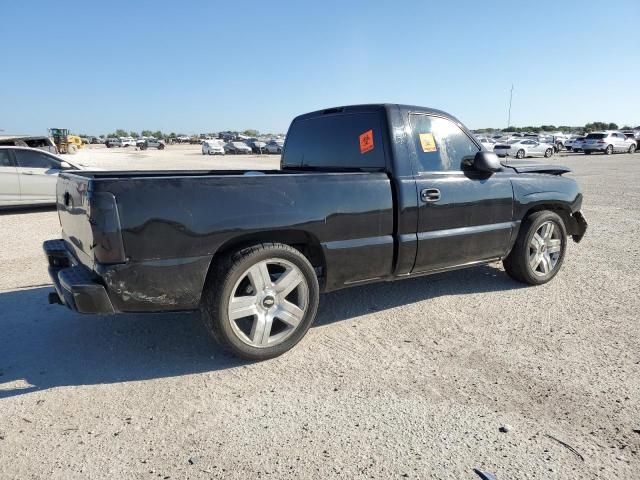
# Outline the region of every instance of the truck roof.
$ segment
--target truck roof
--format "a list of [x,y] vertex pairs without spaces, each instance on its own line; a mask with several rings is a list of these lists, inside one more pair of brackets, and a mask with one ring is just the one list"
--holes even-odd
[[351,113],[371,111],[376,111],[394,109],[398,109],[402,113],[408,112],[427,113],[445,117],[454,121],[460,123],[458,119],[446,112],[434,108],[411,105],[403,104],[381,103],[379,104],[362,104],[341,106],[328,108],[307,113],[296,117],[296,119],[302,119],[337,113]]

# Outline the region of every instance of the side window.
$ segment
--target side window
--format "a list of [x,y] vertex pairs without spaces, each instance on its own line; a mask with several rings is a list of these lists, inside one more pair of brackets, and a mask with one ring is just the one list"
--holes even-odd
[[473,160],[474,156],[480,149],[464,132],[463,130],[451,121],[443,118],[422,114],[410,114],[410,120],[419,163],[418,167],[420,172],[447,171],[459,171],[463,169],[463,164]]
[[332,114],[315,117],[298,119],[294,121],[287,135],[282,162],[283,166],[287,167],[356,168],[381,169],[385,167],[385,162],[381,116],[376,112],[363,112],[359,113],[344,113]]
[[0,149],[0,167],[12,167],[12,161],[11,163],[10,153],[8,149]]
[[18,167],[29,168],[41,168],[45,169],[60,168],[60,165],[47,155],[36,151],[24,150],[15,150]]

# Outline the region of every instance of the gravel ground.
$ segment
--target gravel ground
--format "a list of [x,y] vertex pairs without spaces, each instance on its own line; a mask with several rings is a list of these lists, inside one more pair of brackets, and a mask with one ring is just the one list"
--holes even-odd
[[[432,478],[475,479],[474,467],[496,474],[497,479],[638,479],[640,467],[640,352],[639,301],[640,233],[640,155],[590,156],[562,155],[554,161],[573,167],[585,193],[584,212],[591,226],[581,245],[570,244],[563,270],[549,285],[527,288],[510,280],[499,265],[341,291],[322,297],[317,324],[291,353],[264,363],[244,363],[217,350],[194,314],[101,317],[83,316],[47,303],[48,279],[40,243],[59,235],[56,211],[34,210],[0,215],[0,333],[0,478]],[[203,162],[251,168],[279,160],[275,157],[201,157],[195,146],[161,152],[83,151],[76,157],[106,168],[119,168],[120,158],[128,168],[203,168]]]

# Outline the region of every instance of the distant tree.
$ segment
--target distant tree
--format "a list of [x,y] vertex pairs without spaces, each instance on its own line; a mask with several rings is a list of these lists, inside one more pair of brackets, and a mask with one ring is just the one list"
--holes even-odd
[[620,130],[633,130],[633,127],[630,126],[625,124],[625,125],[620,128]]
[[159,130],[154,132],[152,136],[157,139],[162,139],[164,138],[164,134],[160,131]]
[[128,136],[128,132],[123,129],[118,129],[114,132],[114,136],[119,137],[124,137]]
[[611,130],[618,130],[618,126],[617,124],[612,122],[608,124],[608,129]]
[[134,138],[138,138],[139,136],[139,134],[138,133],[134,131],[130,131],[129,133],[129,137],[130,136]]
[[175,132],[171,132],[169,135],[169,138],[176,138],[177,136]]
[[243,130],[242,134],[252,137],[256,137],[259,135],[259,131],[254,129],[248,129],[244,131]]
[[149,137],[153,135],[153,132],[149,130],[143,130],[141,133],[141,135],[145,137]]

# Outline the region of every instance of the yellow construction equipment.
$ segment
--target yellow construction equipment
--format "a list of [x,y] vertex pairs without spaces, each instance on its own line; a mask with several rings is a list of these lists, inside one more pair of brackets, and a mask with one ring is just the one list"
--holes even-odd
[[85,148],[80,137],[75,135],[70,135],[68,129],[54,128],[49,128],[49,134],[60,154],[74,154],[78,149]]

